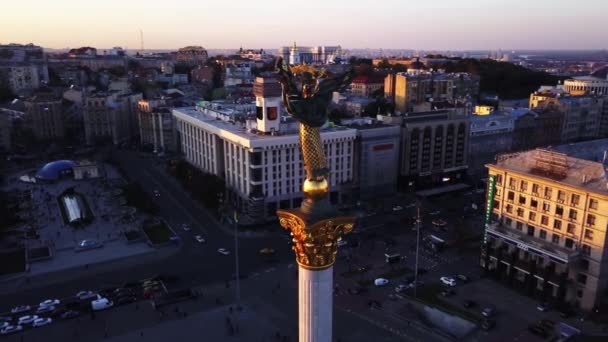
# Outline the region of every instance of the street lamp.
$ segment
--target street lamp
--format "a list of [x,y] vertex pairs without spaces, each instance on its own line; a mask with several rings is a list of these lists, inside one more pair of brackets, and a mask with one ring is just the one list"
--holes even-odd
[[418,280],[417,282],[418,274],[419,250],[420,230],[421,219],[420,214],[420,203],[418,200],[416,206],[417,210],[416,223],[416,247],[415,264],[414,285],[414,297],[417,298],[417,294]]

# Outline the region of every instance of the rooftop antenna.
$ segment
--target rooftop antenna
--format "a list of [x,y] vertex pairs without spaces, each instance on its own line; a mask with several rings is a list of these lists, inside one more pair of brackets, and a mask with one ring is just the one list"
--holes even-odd
[[144,50],[144,44],[143,31],[142,29],[138,30],[140,31],[140,50],[142,54]]

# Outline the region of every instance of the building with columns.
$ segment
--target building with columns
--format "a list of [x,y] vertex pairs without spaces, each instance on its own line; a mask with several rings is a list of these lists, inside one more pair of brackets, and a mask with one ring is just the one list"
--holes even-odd
[[165,101],[161,99],[153,100],[142,100],[138,100],[138,115],[140,144],[145,145],[152,146],[154,152],[173,152],[177,151],[177,135],[175,131],[175,122],[169,106],[166,105]]
[[563,87],[566,92],[573,95],[608,95],[608,79],[604,79],[591,76],[582,76],[576,77],[564,81]]
[[589,311],[597,305],[608,288],[608,263],[606,249],[606,232],[608,224],[608,179],[606,174],[608,158],[608,138],[500,156],[496,162],[488,165],[489,180],[485,237],[481,260],[481,266],[499,279],[516,288],[522,290],[541,301],[550,302],[557,305],[568,303]]
[[278,49],[278,56],[282,57],[287,62],[293,65],[306,63],[307,64],[327,64],[339,60],[344,56],[340,46],[321,46],[307,47],[297,46],[295,42],[292,47],[282,47]]

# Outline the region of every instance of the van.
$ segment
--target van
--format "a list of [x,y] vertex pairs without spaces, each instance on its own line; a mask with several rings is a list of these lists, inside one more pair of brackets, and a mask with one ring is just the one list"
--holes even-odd
[[91,307],[93,311],[98,311],[106,309],[111,307],[115,304],[113,302],[106,298],[101,298],[91,301]]

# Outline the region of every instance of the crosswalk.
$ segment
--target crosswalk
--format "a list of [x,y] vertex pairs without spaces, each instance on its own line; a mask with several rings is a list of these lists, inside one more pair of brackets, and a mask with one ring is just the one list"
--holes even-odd
[[[425,268],[429,270],[435,269],[441,265],[447,265],[455,263],[461,260],[462,256],[457,256],[449,257],[439,254],[433,252],[426,249],[421,249],[419,253],[419,267]],[[409,259],[413,262],[415,259],[415,250],[408,251]]]

